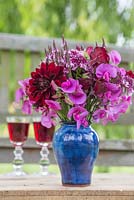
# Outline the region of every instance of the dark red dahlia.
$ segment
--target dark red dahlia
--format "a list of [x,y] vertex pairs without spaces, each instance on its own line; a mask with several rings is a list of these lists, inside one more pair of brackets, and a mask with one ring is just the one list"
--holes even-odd
[[106,49],[104,48],[106,47],[100,47],[96,46],[90,53],[91,65],[96,66],[96,68],[99,64],[104,63],[109,63],[109,61],[110,59]]
[[56,85],[61,86],[61,83],[65,81],[66,79],[66,78],[63,73],[64,66],[57,66],[53,63],[48,64],[43,62],[40,64],[40,68],[36,68],[36,71],[31,73],[31,77],[32,77],[29,82],[29,98],[30,100],[35,102],[35,107],[43,107],[45,104],[45,100],[51,99],[52,100],[53,98],[53,94],[54,96],[56,92],[53,88],[51,84],[52,79],[56,84]]

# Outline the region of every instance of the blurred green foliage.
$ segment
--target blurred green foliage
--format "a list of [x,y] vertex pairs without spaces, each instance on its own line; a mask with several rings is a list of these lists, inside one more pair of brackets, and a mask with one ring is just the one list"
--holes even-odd
[[133,24],[134,14],[134,0],[111,0],[113,1],[105,0],[96,0],[92,1],[86,0],[39,0],[0,0],[0,32],[17,33],[21,33],[31,35],[41,36],[56,37],[61,37],[62,33],[67,38],[78,39],[82,40],[95,41],[99,41],[103,36],[107,42],[112,43],[125,43],[134,39],[134,28]]

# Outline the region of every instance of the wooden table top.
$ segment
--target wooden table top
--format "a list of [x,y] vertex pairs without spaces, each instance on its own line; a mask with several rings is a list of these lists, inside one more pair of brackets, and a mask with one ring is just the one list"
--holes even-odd
[[32,176],[27,176],[22,178],[16,177],[12,177],[0,176],[0,200],[36,200],[34,199],[41,200],[59,200],[63,199],[68,200],[89,200],[87,199],[94,200],[119,200],[117,199],[126,200],[134,200],[134,174],[111,174],[105,173],[107,174],[94,174],[92,178],[92,183],[90,186],[84,187],[66,187],[61,185],[61,183],[60,176],[55,175],[51,175],[42,177]]

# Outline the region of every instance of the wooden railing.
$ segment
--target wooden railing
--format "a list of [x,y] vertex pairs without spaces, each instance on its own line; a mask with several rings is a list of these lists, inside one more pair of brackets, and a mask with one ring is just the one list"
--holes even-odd
[[[18,86],[17,81],[29,76],[31,70],[37,67],[40,62],[40,60],[44,58],[44,49],[53,43],[53,39],[15,35],[5,34],[0,34],[0,123],[6,123],[6,117],[12,109],[12,103],[14,99],[14,94],[15,90]],[[100,146],[100,155],[97,162],[98,165],[126,165],[130,166],[134,165],[134,159],[133,155],[134,149],[134,141],[101,141]],[[134,68],[134,49],[126,47],[119,47],[112,45],[108,45],[108,49],[114,49],[119,51],[122,57],[122,61],[124,66],[130,66],[127,68]],[[11,146],[6,139],[0,139],[0,162],[8,162],[9,155],[13,152],[10,151]],[[32,162],[28,159],[31,158],[33,163],[37,158],[37,153],[39,150],[37,146],[33,142],[33,140],[29,140],[29,143],[25,146],[27,154],[26,161]],[[130,125],[134,125],[134,107],[132,106],[127,114],[120,118],[120,120],[115,124],[119,124],[123,126]],[[85,47],[92,44],[81,41],[76,41],[68,40],[69,48],[74,47],[79,44]],[[61,39],[54,39],[57,45],[60,47]],[[115,155],[117,159],[113,159]],[[51,160],[54,162],[54,159]],[[53,158],[52,153],[51,156]]]

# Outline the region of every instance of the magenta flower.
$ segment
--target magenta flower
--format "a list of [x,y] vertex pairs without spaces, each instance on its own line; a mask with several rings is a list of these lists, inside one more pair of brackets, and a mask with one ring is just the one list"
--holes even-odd
[[68,93],[68,96],[70,100],[71,100],[73,104],[83,104],[86,100],[86,95],[82,89],[82,85],[79,84],[79,81],[71,78],[70,77],[67,81],[62,83],[61,88],[65,93]]
[[121,68],[117,67],[117,70],[121,76],[125,76],[126,74],[126,70],[123,68]]
[[119,53],[120,52],[115,51],[117,50],[112,50],[109,54],[110,60],[113,64],[118,65],[121,61],[121,57]]
[[85,103],[86,99],[86,95],[82,89],[80,88],[83,87],[79,84],[78,80],[76,80],[76,84],[75,91],[72,93],[70,93],[68,94],[69,98],[73,103],[78,105],[79,103],[79,105]]
[[119,117],[120,115],[126,112],[129,106],[129,102],[128,101],[124,101],[118,104],[119,105],[114,105],[108,108],[107,113],[107,119],[105,119],[104,124],[105,124],[109,121],[115,122]]
[[56,111],[61,110],[61,106],[58,102],[51,100],[45,100],[45,103],[48,105],[49,109],[55,110]]
[[115,78],[117,75],[117,68],[116,67],[109,64],[101,64],[97,67],[96,72],[96,74],[97,78],[101,79],[101,78],[109,82],[110,78]]
[[52,128],[51,127],[56,125],[54,118],[58,117],[57,116],[55,112],[51,111],[50,112],[46,114],[46,113],[42,115],[41,120],[41,124],[46,127],[48,128]]
[[100,109],[96,110],[93,114],[93,120],[97,123],[99,123],[100,119],[104,119],[102,118],[106,117],[106,111],[103,109]]
[[82,91],[84,90],[77,90],[72,94],[70,94],[68,95],[70,100],[74,103],[72,104],[79,105],[85,103],[86,99],[86,94]]
[[107,89],[107,90],[104,95],[104,96],[107,100],[111,100],[112,101],[118,99],[122,91],[120,87],[121,86],[116,84],[110,83],[105,83],[105,85]]
[[61,84],[61,86],[62,90],[66,93],[73,93],[76,89],[78,80],[77,82],[75,79],[69,78],[69,79]]
[[15,102],[17,103],[21,102],[19,101],[22,100],[25,95],[24,90],[21,88],[20,88],[16,90],[15,97]]
[[21,87],[17,90],[16,91],[15,96],[15,100],[17,103],[21,102],[19,101],[24,99],[22,98],[26,96],[28,92],[29,82],[30,78],[29,78],[27,79],[26,79],[18,81],[18,82]]
[[110,121],[115,122],[120,116],[122,114],[126,112],[131,102],[131,98],[129,97],[123,96],[120,100],[119,102],[113,102],[113,104],[111,104],[104,109],[100,109],[96,110],[93,114],[93,118],[96,123],[99,123],[100,121],[105,125]]
[[32,105],[30,101],[29,100],[25,100],[23,103],[22,108],[22,112],[26,114],[32,114]]
[[23,80],[18,81],[18,82],[22,89],[25,94],[27,95],[27,90],[29,86],[29,80],[32,78],[28,78]]
[[67,117],[68,115],[68,118],[74,117],[73,118],[77,123],[77,129],[79,129],[81,125],[85,126],[85,128],[88,124],[88,122],[86,118],[88,114],[88,111],[84,108],[80,106],[76,106],[78,107],[72,107],[69,111]]
[[42,125],[48,128],[49,128],[56,125],[55,121],[55,117],[56,118],[58,117],[57,112],[59,110],[61,110],[61,107],[59,103],[52,100],[45,100],[46,106],[46,108],[44,108],[43,113],[41,119],[41,121]]

